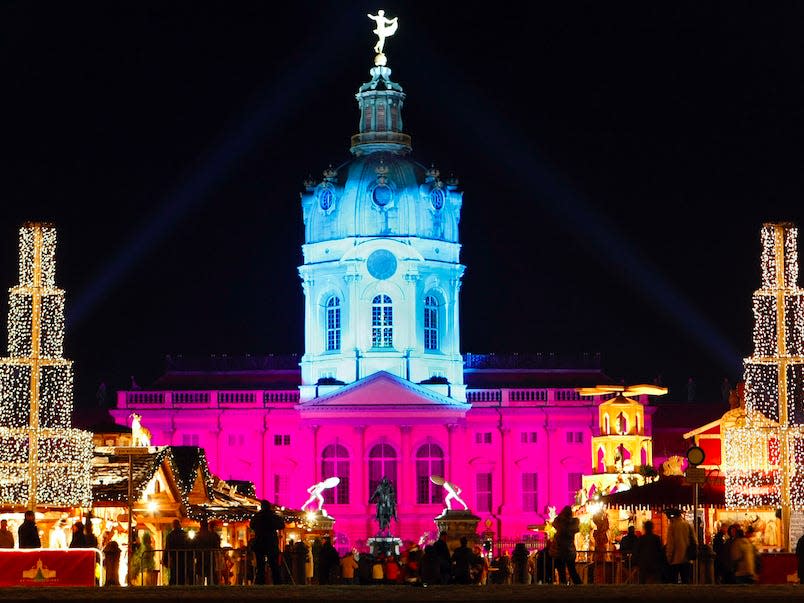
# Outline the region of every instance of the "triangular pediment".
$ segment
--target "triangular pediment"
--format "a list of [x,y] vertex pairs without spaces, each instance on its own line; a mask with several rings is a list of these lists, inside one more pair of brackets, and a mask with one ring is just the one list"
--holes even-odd
[[424,386],[416,384],[384,371],[380,371],[332,392],[301,404],[297,407],[302,413],[311,412],[340,410],[346,412],[365,411],[370,412],[431,411],[449,411],[463,413],[469,409],[470,405],[440,394]]

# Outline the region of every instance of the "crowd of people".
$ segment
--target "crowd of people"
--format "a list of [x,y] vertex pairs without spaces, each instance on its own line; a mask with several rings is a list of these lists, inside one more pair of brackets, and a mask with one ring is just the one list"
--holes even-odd
[[[151,534],[146,531],[132,542],[132,584],[155,585],[160,564],[166,568],[170,585],[205,584],[408,584],[412,585],[538,583],[579,584],[583,581],[576,567],[576,536],[580,530],[579,518],[573,516],[571,507],[565,506],[552,522],[553,534],[544,547],[529,551],[524,542],[517,543],[512,552],[503,552],[491,559],[488,550],[461,537],[459,546],[450,551],[447,532],[442,532],[434,542],[423,547],[413,543],[402,551],[389,550],[367,553],[351,549],[341,556],[327,535],[311,543],[290,541],[280,552],[279,533],[284,527],[284,520],[267,501],[262,501],[261,509],[250,519],[250,540],[233,549],[224,550],[214,525],[202,519],[195,538],[190,538],[178,519],[167,536],[161,558],[157,558]],[[712,560],[712,581],[719,584],[753,584],[758,580],[762,558],[752,540],[752,529],[739,524],[721,525],[710,545],[700,546],[693,527],[677,509],[669,509],[665,543],[654,530],[654,521],[645,521],[639,530],[632,524],[619,541],[615,559],[619,560],[625,581],[643,584],[670,583],[692,583],[693,559]],[[103,537],[106,585],[118,585],[120,549],[114,539]],[[16,534],[19,548],[39,548],[41,544],[33,512],[28,511]],[[72,526],[69,548],[99,548],[89,523],[78,520]],[[0,548],[13,548],[15,538],[3,519],[0,523]],[[804,535],[796,547],[800,579],[804,579]]]

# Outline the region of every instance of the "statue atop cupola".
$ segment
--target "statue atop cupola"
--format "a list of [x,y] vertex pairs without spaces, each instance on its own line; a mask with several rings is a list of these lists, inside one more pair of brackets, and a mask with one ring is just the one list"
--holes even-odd
[[375,59],[375,65],[380,66],[386,65],[387,60],[383,52],[386,38],[394,34],[398,27],[398,17],[389,20],[385,15],[384,10],[380,9],[377,15],[368,14],[367,16],[376,22],[377,26],[373,31],[378,37],[378,41],[374,48],[375,52],[378,53]]
[[399,18],[388,19],[382,9],[376,15],[367,14],[368,17],[376,22],[376,27],[373,31],[378,39],[374,47],[375,52],[374,67],[370,69],[371,80],[361,85],[356,96],[361,112],[359,133],[352,136],[351,151],[354,155],[363,155],[378,151],[382,151],[405,155],[411,151],[411,141],[410,136],[402,132],[402,124],[401,111],[405,95],[401,86],[391,80],[391,70],[387,65],[387,58],[383,51],[386,39],[397,31]]

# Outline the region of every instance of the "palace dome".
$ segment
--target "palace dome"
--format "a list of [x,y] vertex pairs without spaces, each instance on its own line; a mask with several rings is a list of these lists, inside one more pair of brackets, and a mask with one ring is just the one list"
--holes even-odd
[[457,243],[462,193],[455,178],[441,179],[439,170],[433,166],[428,168],[411,158],[411,138],[402,131],[401,109],[405,95],[401,87],[390,79],[391,70],[385,66],[376,66],[370,70],[373,79],[361,86],[356,96],[361,112],[360,131],[351,138],[352,159],[335,168],[331,166],[325,170],[320,181],[306,181],[302,199],[305,228],[305,243],[309,244],[349,237],[415,237]]

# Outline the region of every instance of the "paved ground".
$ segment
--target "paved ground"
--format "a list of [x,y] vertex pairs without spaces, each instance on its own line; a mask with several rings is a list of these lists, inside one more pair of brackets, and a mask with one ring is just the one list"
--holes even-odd
[[574,601],[590,601],[594,603],[622,603],[646,601],[681,602],[703,601],[707,603],[753,601],[758,603],[804,601],[804,586],[769,585],[765,586],[701,586],[657,585],[645,586],[583,585],[570,587],[558,586],[512,586],[497,585],[488,587],[458,586],[413,587],[407,586],[315,586],[217,587],[75,588],[0,588],[0,600],[4,603],[40,603],[59,602],[162,603],[166,601],[191,600],[199,603],[267,601],[279,603],[306,601],[348,601],[353,602],[372,601],[376,603],[387,601],[444,602],[467,603],[485,601],[534,601],[549,603],[564,603]]

